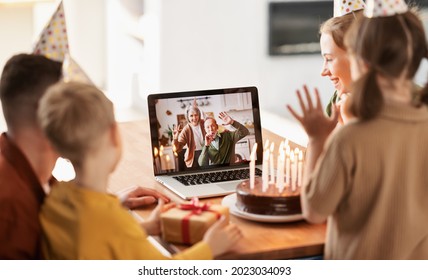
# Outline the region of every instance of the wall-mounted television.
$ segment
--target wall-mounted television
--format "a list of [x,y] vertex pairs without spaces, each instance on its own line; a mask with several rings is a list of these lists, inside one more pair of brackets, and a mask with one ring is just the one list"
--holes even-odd
[[[299,1],[295,0],[283,0],[281,1],[273,1],[269,3],[269,21],[268,25],[269,43],[268,49],[270,55],[288,55],[307,54],[320,53],[319,36],[319,28],[322,23],[333,16],[333,0],[303,0]],[[417,6],[425,11],[428,7],[428,0],[405,0],[408,4]]]
[[333,1],[291,1],[269,2],[269,55],[286,55],[305,54],[320,53],[319,36],[319,27],[323,22],[333,16]]

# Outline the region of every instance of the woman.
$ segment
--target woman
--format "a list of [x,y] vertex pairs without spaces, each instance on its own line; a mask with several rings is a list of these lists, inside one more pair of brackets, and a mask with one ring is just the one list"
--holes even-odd
[[[340,108],[345,101],[347,95],[350,91],[351,79],[349,61],[345,45],[344,44],[344,37],[346,32],[354,21],[358,18],[361,17],[364,6],[359,0],[359,4],[356,9],[344,14],[339,13],[334,17],[323,23],[320,28],[320,43],[321,51],[324,61],[321,73],[321,76],[328,77],[332,82],[336,90],[326,108],[326,112],[330,117],[332,112],[332,106],[336,105]],[[342,124],[347,121],[350,117],[345,114],[345,110],[342,108],[340,112],[339,120]]]
[[[426,169],[428,162],[428,107],[428,85],[420,92],[415,92],[412,81],[422,60],[427,57],[428,49],[422,23],[413,12],[409,11],[404,1],[394,0],[394,5],[384,8],[381,1],[372,1],[365,12],[365,16],[355,23],[346,35],[345,42],[350,54],[351,74],[353,81],[349,107],[356,119],[331,135],[323,152],[326,140],[334,127],[331,119],[324,117],[317,90],[315,106],[305,87],[306,101],[298,94],[303,113],[299,116],[290,108],[293,115],[301,122],[309,136],[306,166],[306,183],[302,191],[302,207],[305,218],[311,222],[318,223],[328,219],[327,239],[325,249],[325,259],[428,259],[428,225],[426,221],[428,189],[428,176]],[[320,161],[315,161],[323,151]],[[337,116],[337,110],[332,111]]]
[[181,125],[179,125],[174,129],[173,134],[173,144],[175,145],[177,153],[181,151],[187,145],[187,149],[184,155],[184,161],[187,168],[193,168],[198,166],[197,158],[199,158],[204,142],[206,131],[205,133],[204,122],[201,115],[201,112],[194,102],[193,106],[189,106],[186,111],[186,117],[187,123],[181,131]]

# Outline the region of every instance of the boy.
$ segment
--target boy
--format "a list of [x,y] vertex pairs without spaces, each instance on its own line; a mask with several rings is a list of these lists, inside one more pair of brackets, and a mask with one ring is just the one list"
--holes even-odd
[[[153,247],[147,239],[146,231],[150,234],[159,234],[159,214],[164,202],[160,202],[149,219],[142,225],[146,232],[140,226],[122,206],[117,198],[106,193],[108,178],[119,161],[122,149],[118,126],[115,121],[112,103],[95,87],[79,83],[61,83],[50,88],[41,102],[38,113],[39,121],[46,135],[58,153],[71,161],[76,171],[76,177],[74,181],[62,183],[54,189],[42,208],[40,217],[44,236],[42,248],[46,258],[53,259],[161,259],[166,258]],[[223,253],[242,236],[237,226],[226,225],[224,218],[218,221],[205,235],[203,240],[186,251],[175,256],[176,259],[208,259]]]

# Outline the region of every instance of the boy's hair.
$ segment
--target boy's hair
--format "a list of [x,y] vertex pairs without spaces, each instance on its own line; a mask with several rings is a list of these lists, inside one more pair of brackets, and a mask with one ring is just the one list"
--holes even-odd
[[334,17],[329,19],[322,24],[320,28],[320,33],[325,33],[331,35],[336,45],[340,48],[344,50],[346,49],[344,42],[344,38],[346,33],[350,27],[353,22],[357,19],[363,16],[363,10],[359,10],[339,17]]
[[9,130],[18,129],[26,126],[37,127],[37,109],[39,101],[49,86],[59,81],[61,77],[61,70],[62,64],[40,55],[28,54],[18,54],[9,59],[5,65],[2,74],[0,82],[0,97],[4,116]]
[[93,86],[81,83],[73,82],[68,83],[59,83],[49,88],[40,102],[38,113],[39,122],[46,135],[60,155],[68,159],[75,165],[79,166],[87,155],[87,153],[96,147],[100,138],[115,122],[114,112],[112,103],[100,90]]
[[[405,73],[407,79],[412,79],[415,75],[423,58],[427,57],[428,51],[423,24],[418,17],[413,11],[409,11],[403,14],[388,17],[370,18],[362,18],[356,21],[351,27],[345,38],[345,42],[349,52],[357,57],[368,66],[368,71],[354,82],[352,91],[353,95],[351,99],[350,106],[351,113],[361,120],[368,120],[374,118],[382,108],[383,104],[383,97],[376,78],[379,75],[392,81]],[[421,98],[426,103],[425,99],[426,95]]]

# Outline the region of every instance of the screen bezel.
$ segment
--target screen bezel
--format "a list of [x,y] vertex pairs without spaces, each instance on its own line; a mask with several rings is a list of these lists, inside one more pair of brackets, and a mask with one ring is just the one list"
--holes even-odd
[[[250,92],[251,96],[255,140],[258,145],[257,150],[257,155],[256,164],[262,164],[262,153],[263,147],[262,136],[262,132],[258,91],[256,87],[252,86],[249,87],[242,87],[218,89],[201,90],[177,92],[162,93],[152,94],[148,95],[147,99],[150,129],[151,149],[152,159],[154,159],[154,149],[155,147],[159,149],[159,140],[160,136],[157,127],[158,120],[156,113],[156,100],[163,99],[190,98],[202,96],[223,95]],[[153,168],[155,176],[169,174],[167,175],[185,174],[203,171],[212,171],[228,169],[240,168],[249,166],[248,161],[241,164],[212,165],[195,169],[179,171],[156,172],[156,168]]]

